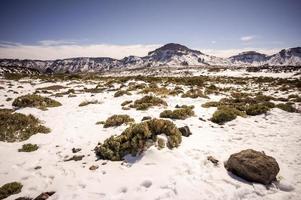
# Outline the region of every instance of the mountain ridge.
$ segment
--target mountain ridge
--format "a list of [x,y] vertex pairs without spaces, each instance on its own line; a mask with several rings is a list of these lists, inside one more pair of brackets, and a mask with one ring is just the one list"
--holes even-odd
[[232,66],[236,67],[241,66],[283,66],[287,65],[294,66],[301,66],[301,47],[298,47],[283,49],[277,53],[269,56],[255,51],[248,51],[237,54],[228,58],[222,58],[205,54],[198,50],[194,50],[180,44],[173,43],[169,43],[150,52],[145,56],[141,57],[137,56],[128,56],[121,59],[117,59],[108,57],[79,57],[53,60],[7,59],[0,59],[0,67],[22,67],[35,69],[45,73],[65,73],[88,72],[98,72],[107,71],[114,69],[146,67],[169,66],[195,66],[199,67],[206,66],[223,66],[228,67]]

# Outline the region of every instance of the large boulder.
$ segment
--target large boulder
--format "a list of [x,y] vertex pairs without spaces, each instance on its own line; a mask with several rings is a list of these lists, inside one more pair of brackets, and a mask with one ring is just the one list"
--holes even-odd
[[232,154],[226,163],[225,166],[226,169],[236,175],[246,180],[254,182],[262,183],[266,185],[271,183],[272,181],[276,180],[276,177],[279,171],[279,166],[277,162],[273,157],[265,155],[264,153],[250,149],[242,151],[238,153]]

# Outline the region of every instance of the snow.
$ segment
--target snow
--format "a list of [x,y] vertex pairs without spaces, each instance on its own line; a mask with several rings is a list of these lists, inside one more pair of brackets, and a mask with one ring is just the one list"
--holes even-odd
[[[202,108],[201,105],[210,100],[202,98],[195,99],[167,96],[168,107],[154,107],[147,111],[127,110],[122,110],[120,104],[126,100],[134,100],[143,96],[135,93],[131,96],[113,97],[114,91],[95,94],[93,97],[90,93],[77,94],[77,97],[69,98],[67,96],[54,98],[64,104],[60,107],[52,108],[46,111],[33,108],[24,108],[16,111],[25,114],[32,114],[42,120],[52,131],[48,134],[36,134],[26,141],[15,143],[0,142],[0,185],[14,181],[20,181],[24,186],[21,193],[12,196],[6,199],[14,199],[21,196],[28,196],[33,197],[45,191],[56,191],[50,200],[83,199],[102,199],[115,200],[119,199],[174,200],[225,199],[229,200],[240,199],[265,199],[270,200],[299,199],[301,192],[301,137],[300,133],[301,121],[301,113],[290,113],[277,109],[273,109],[265,115],[243,118],[239,117],[235,120],[220,126],[208,121],[216,108]],[[136,157],[127,156],[126,161],[116,162],[97,160],[93,150],[96,145],[112,135],[121,133],[127,126],[123,125],[115,128],[105,128],[95,123],[115,114],[128,114],[138,122],[145,116],[159,117],[159,113],[165,109],[173,109],[176,104],[194,105],[196,116],[183,120],[173,121],[178,127],[188,125],[192,133],[190,137],[184,137],[179,148],[171,150],[165,148],[159,151],[155,146],[148,149],[143,155]],[[275,183],[267,188],[261,184],[249,183],[227,172],[222,163],[232,154],[247,148],[263,151],[277,160],[280,166],[279,183]],[[6,95],[14,98],[20,95],[33,92],[37,88],[53,85],[54,83],[44,83],[36,79],[33,84],[27,83],[13,82],[12,90],[17,90],[19,94],[7,93],[0,89],[0,102],[7,108],[11,108],[11,102],[5,102]],[[16,151],[25,143],[39,144],[39,149],[28,154]],[[76,161],[62,162],[66,157],[74,155],[71,150],[73,147],[83,149],[76,155],[85,155],[82,161]],[[93,104],[82,107],[77,107],[83,100],[99,100],[101,104]],[[57,82],[55,84],[64,85],[75,88],[83,83]],[[212,156],[221,161],[217,167],[207,160],[207,156]],[[85,83],[85,87],[90,88],[95,87],[97,83]],[[7,82],[2,79],[0,85],[8,89]],[[100,167],[94,171],[88,170],[93,164]],[[210,95],[211,101],[222,97]],[[33,169],[37,166],[42,166],[39,170]],[[200,121],[199,116],[207,121]],[[25,88],[17,88],[20,84]]]

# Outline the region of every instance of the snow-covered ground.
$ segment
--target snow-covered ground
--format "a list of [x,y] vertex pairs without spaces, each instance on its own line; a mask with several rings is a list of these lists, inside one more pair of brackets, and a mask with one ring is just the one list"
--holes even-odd
[[[21,193],[6,198],[13,199],[22,196],[34,197],[45,191],[56,191],[49,199],[55,200],[82,199],[132,200],[139,199],[152,200],[181,200],[220,199],[224,200],[249,199],[268,199],[272,200],[299,199],[301,194],[301,113],[290,113],[274,108],[265,115],[244,118],[240,117],[222,126],[213,123],[208,120],[216,108],[202,108],[202,104],[211,100],[218,100],[221,96],[210,95],[210,99],[200,98],[195,99],[169,96],[165,98],[169,106],[151,108],[147,111],[123,110],[120,105],[124,100],[134,100],[144,96],[134,92],[132,96],[112,97],[115,92],[104,91],[93,96],[89,93],[81,93],[74,97],[51,97],[62,103],[61,107],[50,108],[45,111],[34,108],[26,108],[15,111],[26,114],[32,114],[42,120],[52,131],[47,134],[36,134],[26,141],[13,143],[0,142],[0,186],[8,182],[17,181],[24,185]],[[177,105],[194,105],[196,116],[183,120],[177,120],[173,121],[178,127],[188,125],[193,135],[184,138],[179,148],[171,150],[166,148],[159,150],[155,147],[151,147],[142,155],[136,158],[128,157],[122,162],[117,162],[98,160],[93,150],[98,142],[102,142],[111,135],[119,134],[128,126],[124,125],[114,128],[104,128],[100,125],[94,124],[98,121],[104,120],[114,114],[129,114],[136,122],[140,122],[143,116],[159,117],[159,113],[165,109],[172,109]],[[276,159],[280,167],[278,177],[279,183],[275,183],[268,187],[258,184],[247,182],[227,172],[222,163],[232,154],[248,148],[262,151]],[[0,103],[6,108],[11,108],[11,101],[6,101],[7,97],[14,97],[34,92],[36,88],[52,85],[66,85],[70,88],[79,89],[83,86],[89,88],[95,87],[97,83],[72,83],[68,82],[44,83],[38,80],[31,80],[35,85],[0,79],[0,86],[5,87],[0,92]],[[29,153],[18,152],[19,147],[26,143],[39,144],[39,150]],[[71,148],[82,148],[76,155],[85,155],[82,161],[62,161],[67,157],[74,155]],[[81,107],[77,106],[84,100],[97,100],[101,103]],[[213,156],[221,162],[216,166],[207,160],[207,156]],[[92,165],[100,166],[94,171],[88,169]],[[9,89],[20,92],[14,95]],[[9,88],[8,82],[14,84]],[[41,169],[34,169],[39,165]],[[23,88],[17,88],[20,84]],[[200,117],[207,121],[202,121]]]

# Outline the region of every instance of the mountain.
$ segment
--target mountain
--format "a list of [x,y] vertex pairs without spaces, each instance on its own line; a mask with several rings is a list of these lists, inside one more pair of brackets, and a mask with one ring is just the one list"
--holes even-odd
[[272,66],[275,65],[280,65],[284,66],[286,65],[297,66],[301,66],[301,47],[294,47],[296,48],[284,49],[280,51],[280,52],[269,57],[269,59],[267,62],[267,64]]
[[236,65],[243,65],[247,64],[256,65],[263,65],[268,60],[268,56],[264,54],[259,53],[255,51],[246,51],[234,56],[229,57],[230,62]]
[[169,43],[148,53],[149,54],[143,57],[133,56],[129,56],[122,59],[115,59],[107,57],[100,57],[96,58],[82,57],[65,59],[51,60],[34,60],[4,59],[0,59],[0,67],[21,67],[33,69],[45,73],[66,73],[89,72],[99,72],[108,71],[114,69],[120,69],[143,68],[163,66],[193,66],[197,67],[208,66],[267,66],[283,66],[287,65],[296,66],[301,66],[301,47],[280,50],[280,52],[270,56],[253,51],[243,52],[237,55],[232,56],[228,58],[222,58],[205,54],[197,50],[194,50],[182,45],[174,43]]

